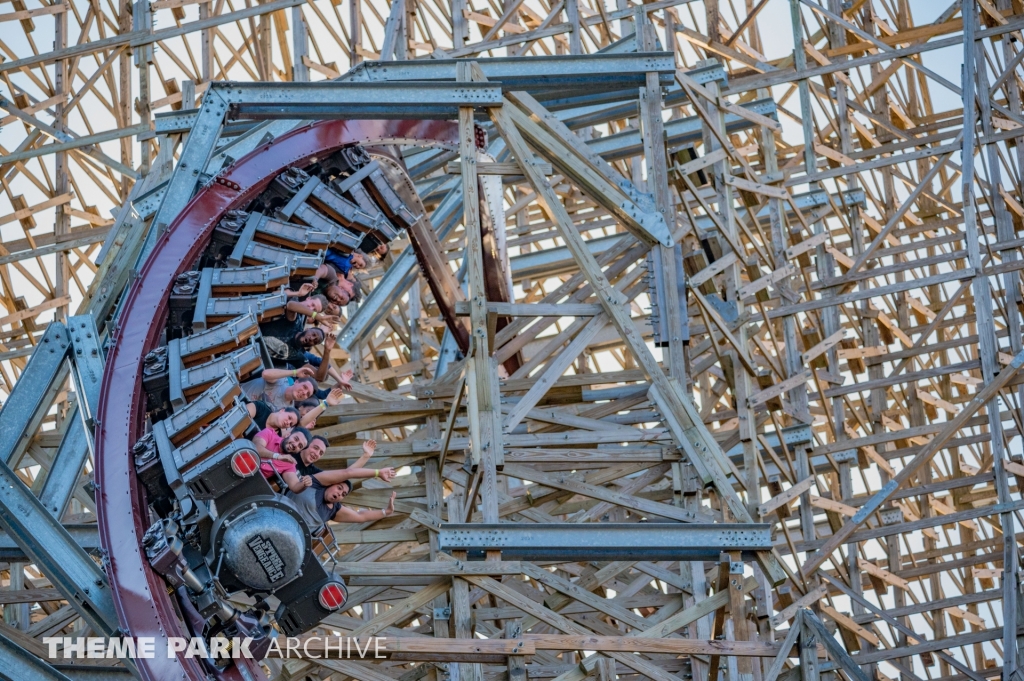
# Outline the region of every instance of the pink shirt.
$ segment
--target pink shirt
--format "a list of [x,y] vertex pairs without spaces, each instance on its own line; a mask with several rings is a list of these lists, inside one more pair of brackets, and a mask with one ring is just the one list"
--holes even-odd
[[[265,446],[268,451],[279,454],[281,453],[281,445],[283,438],[272,428],[265,428],[256,435],[265,442]],[[295,464],[290,464],[277,460],[262,460],[260,468],[265,478],[272,478],[274,469],[283,474],[290,466],[290,470],[295,470]]]
[[261,464],[261,471],[265,478],[271,478],[275,469],[278,473],[283,474],[287,472],[295,472],[297,469],[296,464],[278,460],[264,460]]
[[260,431],[256,436],[260,438],[266,443],[265,445],[266,449],[274,453],[281,454],[281,445],[283,438],[275,429],[269,427]]

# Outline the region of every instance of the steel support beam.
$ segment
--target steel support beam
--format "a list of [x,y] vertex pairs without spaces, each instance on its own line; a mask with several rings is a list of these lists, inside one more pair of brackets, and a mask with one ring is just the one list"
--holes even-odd
[[[118,629],[118,622],[106,576],[100,567],[78,544],[67,530],[57,521],[6,463],[0,462],[0,525],[22,550],[25,556],[40,569],[78,611],[86,622],[98,633],[110,635]],[[0,414],[0,429],[5,429],[20,415],[5,408]]]
[[[37,430],[68,370],[65,361],[73,344],[67,327],[57,321],[49,326],[37,351],[32,357],[0,415],[0,523],[28,559],[39,567],[96,632],[109,634],[119,628],[105,574],[14,472],[30,438]],[[93,364],[83,372],[87,376],[98,371],[99,364]],[[86,325],[77,317],[77,333],[81,336]],[[86,353],[87,343],[82,339],[81,348]],[[91,386],[85,388],[87,402],[89,392],[93,390]],[[96,376],[85,381],[92,384]]]
[[[608,161],[639,155],[644,150],[641,130],[629,130],[586,142],[590,149]],[[702,120],[698,117],[690,117],[665,122],[666,148],[673,149],[682,146],[695,144],[702,139]],[[769,117],[776,116],[776,103],[770,99],[761,99],[739,105],[752,112]],[[755,124],[745,118],[730,113],[725,115],[725,128],[729,134],[753,127]],[[594,124],[593,120],[586,123]]]
[[[380,324],[391,311],[395,301],[399,300],[411,286],[418,274],[416,256],[412,248],[407,248],[396,257],[382,278],[348,321],[338,339],[339,346],[349,352]],[[462,187],[455,184],[430,217],[439,241],[443,243],[457,224],[462,211]]]
[[407,82],[403,83],[346,83],[328,82],[284,84],[258,82],[245,84],[235,83],[214,84],[211,90],[228,102],[230,119],[349,119],[362,118],[385,119],[403,119],[407,118],[447,120],[456,115],[459,107],[500,106],[502,100],[501,89],[497,85],[476,83]]
[[104,360],[104,355],[92,315],[70,317],[68,324],[72,347],[72,376],[80,400],[67,417],[72,420],[68,425],[39,495],[40,500],[45,508],[58,520],[62,517],[81,477],[81,473],[86,460],[93,447],[92,430],[94,426],[93,416],[98,405]]
[[212,88],[205,93],[202,106],[196,116],[195,122],[184,145],[177,164],[167,185],[159,208],[151,223],[161,234],[170,222],[181,212],[192,196],[201,173],[205,168],[223,126],[228,105],[224,98]]
[[[525,90],[535,94],[546,91],[564,93],[568,90],[576,89],[591,92],[626,89],[635,89],[644,85],[646,72],[658,72],[663,78],[662,85],[671,85],[675,69],[674,55],[668,52],[647,52],[643,53],[566,56],[546,56],[522,58],[510,57],[490,58],[476,62],[492,85],[499,85],[504,91]],[[451,59],[393,62],[363,62],[342,76],[341,80],[348,83],[368,82],[435,81],[455,81],[457,64],[466,60]]]
[[[101,546],[96,525],[92,524],[67,524],[62,527],[75,544],[87,553],[99,550]],[[9,562],[24,562],[30,558],[12,536],[4,533],[0,533],[0,561]]]
[[755,551],[770,551],[772,544],[769,524],[743,523],[716,524],[706,523],[629,523],[481,524],[443,524],[439,533],[439,549],[446,552],[467,551],[470,557],[480,557],[484,551],[500,550],[504,560],[554,560],[558,561],[603,560],[717,560],[722,551],[743,551],[752,560]]
[[65,360],[70,349],[70,340],[67,328],[61,322],[50,324],[16,384],[0,413],[0,461],[10,468],[17,468],[31,440],[50,407],[57,392],[61,387],[68,370]]
[[7,679],[16,679],[20,681],[72,681],[69,677],[65,675],[36,655],[27,651],[5,636],[0,636],[0,677]]

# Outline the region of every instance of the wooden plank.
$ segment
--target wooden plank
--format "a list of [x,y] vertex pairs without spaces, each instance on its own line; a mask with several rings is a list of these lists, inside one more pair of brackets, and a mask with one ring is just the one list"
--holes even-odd
[[783,188],[773,187],[769,185],[755,182],[736,176],[725,174],[725,181],[726,184],[742,190],[752,192],[772,198],[785,200],[789,198],[789,192]]
[[881,642],[879,638],[869,630],[855,622],[852,618],[824,604],[820,604],[821,612],[829,616],[841,626],[847,629],[875,646],[881,646]]
[[703,641],[683,639],[648,639],[635,637],[551,635],[525,634],[523,638],[538,650],[582,650],[648,653],[660,653],[686,655],[706,655],[711,654],[753,657],[773,657],[780,651],[780,644],[755,641]]
[[[554,317],[573,316],[596,316],[604,310],[600,305],[592,304],[578,304],[564,303],[552,304],[532,303],[528,304],[493,302],[488,302],[486,306],[487,312],[501,316]],[[461,301],[456,303],[456,313],[461,316],[470,316],[470,302]]]
[[766,516],[781,507],[790,503],[802,494],[810,489],[815,484],[815,480],[814,476],[809,476],[789,488],[780,494],[775,496],[767,502],[760,505],[760,515]]
[[843,340],[846,334],[846,329],[841,329],[811,348],[802,353],[801,358],[802,363],[808,364],[813,360],[837,345]]
[[747,298],[787,277],[795,275],[798,270],[791,264],[787,263],[778,269],[751,282],[739,288],[738,294],[741,299]]
[[[566,633],[576,635],[591,635],[583,627],[554,612],[536,604],[528,598],[488,577],[467,577],[467,580],[486,591],[519,608],[546,623]],[[638,657],[617,652],[606,652],[608,656],[657,681],[672,681],[675,677],[665,672],[659,667]]]
[[839,530],[833,534],[823,546],[802,566],[801,571],[805,575],[810,574],[820,566],[831,554],[834,550],[855,532],[857,527],[901,486],[916,474],[962,426],[969,419],[1003,388],[1024,364],[1024,352],[1020,352],[1014,359],[1013,363],[1002,370],[994,381],[983,388],[958,414],[945,424],[941,431],[908,463],[891,482],[873,496],[866,506]]
[[556,489],[561,489],[602,501],[606,501],[647,514],[682,522],[706,522],[711,521],[710,517],[687,510],[651,501],[638,497],[618,493],[610,489],[576,481],[564,476],[557,476],[540,472],[522,465],[506,463],[505,474]]
[[693,287],[699,286],[713,277],[721,273],[734,264],[738,262],[738,258],[734,252],[730,252],[721,258],[720,258],[694,275],[688,278],[688,283]]
[[45,311],[71,304],[71,296],[62,296],[62,297],[45,301],[28,309],[20,311],[0,317],[0,326],[4,326],[26,320],[34,317]]
[[67,3],[55,3],[49,6],[30,10],[25,10],[0,14],[0,23],[14,21],[19,21],[29,19],[36,17],[60,14],[68,11],[69,7]]
[[[50,64],[56,61],[85,55],[124,45],[139,47],[198,31],[289,8],[302,3],[302,0],[277,0],[277,1],[186,23],[176,27],[156,31],[140,30],[130,31],[113,36],[6,62],[0,66],[0,73],[40,64]],[[139,126],[149,130],[149,125]],[[129,136],[137,133],[132,131]]]
[[773,627],[777,627],[793,618],[801,609],[808,607],[816,602],[827,593],[828,589],[827,585],[820,585],[803,596],[773,616],[769,620]]
[[748,399],[747,406],[752,409],[785,392],[787,392],[805,383],[812,378],[812,374],[811,370],[807,369],[794,376],[783,381],[775,384],[766,389],[753,394]]
[[[517,163],[480,162],[477,166],[477,173],[480,175],[497,175],[522,176],[522,171]],[[461,164],[453,162],[446,165],[446,171],[450,174],[461,174]],[[553,172],[551,164],[547,163],[537,163],[539,170],[546,175],[551,175]]]
[[0,590],[0,604],[7,605],[7,604],[30,603],[45,601],[55,601],[64,600],[64,597],[59,590],[51,588],[45,588],[43,589],[25,589],[14,591],[5,590]]
[[[8,224],[15,221],[27,218],[41,211],[68,203],[74,198],[74,193],[68,192],[31,206],[16,211],[10,214],[0,217],[0,225]],[[0,156],[0,165],[8,162],[8,157],[4,156]]]
[[817,508],[837,513],[849,517],[856,515],[857,509],[850,506],[834,500],[821,497],[811,496],[811,505]]

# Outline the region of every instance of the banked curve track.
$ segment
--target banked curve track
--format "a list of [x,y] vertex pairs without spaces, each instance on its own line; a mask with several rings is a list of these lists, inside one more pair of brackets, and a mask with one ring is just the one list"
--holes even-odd
[[[155,638],[156,657],[137,660],[139,674],[148,681],[204,681],[209,678],[199,661],[181,655],[167,659],[167,638],[187,635],[168,594],[165,581],[151,569],[140,544],[149,522],[144,492],[137,480],[131,450],[143,427],[145,416],[145,393],[142,388],[143,357],[156,346],[167,315],[168,299],[175,278],[196,260],[208,242],[214,228],[226,211],[244,206],[289,166],[302,166],[317,157],[348,145],[409,144],[458,148],[458,125],[449,122],[410,120],[364,121],[324,121],[291,131],[243,157],[198,192],[159,239],[128,293],[112,339],[103,378],[97,417],[95,461],[96,503],[100,539],[109,561],[108,575],[123,635]],[[232,666],[220,676],[224,680],[251,681],[264,677],[260,668],[254,661]]]

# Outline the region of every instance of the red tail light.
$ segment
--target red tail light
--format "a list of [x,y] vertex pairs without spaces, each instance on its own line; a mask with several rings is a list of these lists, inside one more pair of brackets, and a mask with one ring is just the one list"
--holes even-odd
[[322,607],[330,611],[334,611],[340,608],[344,603],[346,599],[345,592],[340,584],[332,582],[322,587],[319,593],[319,601]]
[[257,456],[254,452],[247,450],[243,450],[234,454],[231,459],[231,467],[233,472],[240,477],[249,477],[255,474],[259,467],[259,461]]

